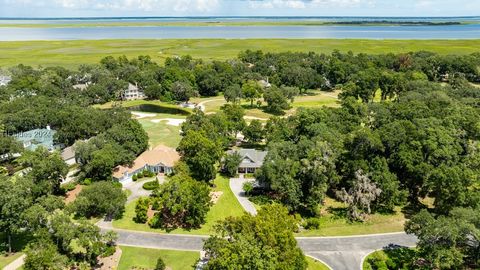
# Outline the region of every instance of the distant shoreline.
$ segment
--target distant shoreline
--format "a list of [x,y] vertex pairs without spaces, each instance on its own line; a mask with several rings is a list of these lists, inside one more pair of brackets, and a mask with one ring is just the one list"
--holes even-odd
[[0,23],[0,27],[5,28],[61,28],[76,27],[80,28],[89,27],[139,27],[143,26],[147,27],[152,26],[183,26],[187,27],[216,26],[303,26],[443,26],[458,25],[479,24],[480,21],[392,21],[386,20],[370,21],[366,20],[356,21],[290,21],[286,20],[278,21],[150,21],[147,20],[143,21],[108,21],[88,22],[66,23]]

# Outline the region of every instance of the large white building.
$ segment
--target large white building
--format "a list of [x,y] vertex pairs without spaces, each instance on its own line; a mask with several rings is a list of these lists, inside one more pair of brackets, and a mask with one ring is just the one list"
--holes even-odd
[[122,96],[124,100],[130,100],[145,99],[146,97],[146,96],[143,90],[140,90],[137,85],[136,85],[129,83],[128,88],[124,91]]

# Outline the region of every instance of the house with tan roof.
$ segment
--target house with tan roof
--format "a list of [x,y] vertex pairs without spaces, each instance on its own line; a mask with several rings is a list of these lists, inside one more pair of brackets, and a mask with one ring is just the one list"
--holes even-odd
[[180,158],[179,154],[177,153],[175,149],[165,146],[161,145],[149,150],[145,151],[139,156],[134,161],[132,166],[118,166],[114,169],[113,174],[113,178],[121,182],[131,181],[133,175],[147,170],[157,174],[162,173],[169,174],[173,172],[174,165]]

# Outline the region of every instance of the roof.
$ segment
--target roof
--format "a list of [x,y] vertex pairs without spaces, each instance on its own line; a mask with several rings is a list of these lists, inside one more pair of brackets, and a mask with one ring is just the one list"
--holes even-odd
[[88,88],[88,84],[86,83],[84,84],[77,84],[73,85],[73,88],[79,90],[86,90]]
[[9,76],[0,75],[0,86],[4,86],[8,84],[11,80],[11,77]]
[[142,168],[146,165],[153,166],[159,165],[163,165],[167,167],[173,167],[176,162],[181,158],[178,153],[175,149],[162,145],[160,145],[151,150],[148,150],[144,152],[134,160],[132,167],[122,166],[117,166],[114,170],[113,177],[118,179],[123,177],[123,175],[127,172],[130,174]]
[[131,91],[136,91],[140,89],[135,85],[130,83],[129,83],[128,86],[128,90]]
[[61,151],[61,156],[64,161],[69,160],[75,158],[75,151],[74,146],[69,146]]
[[13,135],[17,140],[23,143],[25,148],[30,150],[34,150],[40,146],[42,146],[50,150],[54,148],[53,138],[56,131],[47,128],[45,129],[36,129],[24,132],[16,133],[18,134]]
[[236,150],[231,150],[226,153],[231,154],[235,152],[239,153],[242,158],[242,162],[240,163],[239,167],[248,168],[258,168],[262,166],[264,160],[267,153],[266,151],[261,151],[254,149],[242,149],[244,148]]

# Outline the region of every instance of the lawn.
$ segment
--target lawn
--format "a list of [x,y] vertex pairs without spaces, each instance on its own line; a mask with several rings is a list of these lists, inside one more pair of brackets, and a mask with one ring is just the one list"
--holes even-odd
[[403,53],[413,51],[425,50],[445,54],[466,54],[477,52],[480,45],[480,40],[389,40],[335,39],[205,39],[160,39],[140,40],[83,40],[61,41],[28,41],[0,42],[0,67],[8,67],[21,64],[36,66],[46,66],[59,65],[67,67],[77,67],[82,64],[98,63],[100,59],[108,55],[134,57],[141,55],[150,55],[154,61],[162,62],[168,57],[188,54],[195,58],[201,58],[207,60],[225,60],[237,56],[239,52],[247,49],[256,50],[262,50],[266,52],[281,52],[290,51],[326,53],[330,53],[334,50],[345,52],[350,51],[376,54],[383,53]]
[[152,148],[161,144],[174,148],[176,148],[181,140],[180,131],[180,126],[170,125],[166,121],[154,122],[160,120],[157,118],[143,118],[138,120],[144,129],[147,133],[149,137],[149,143]]
[[[229,187],[229,179],[218,175],[214,182],[216,186],[212,191],[219,191],[223,192],[218,201],[209,211],[206,218],[206,223],[199,229],[192,230],[178,229],[172,231],[171,233],[184,234],[193,234],[208,235],[213,232],[213,227],[217,221],[222,220],[230,216],[241,216],[244,212],[244,211],[232,192]],[[136,200],[126,205],[126,209],[122,219],[113,221],[113,226],[116,228],[143,231],[165,233],[165,230],[151,228],[146,224],[139,224],[134,222],[133,218],[135,215],[135,208]]]
[[167,267],[173,270],[193,269],[193,267],[199,258],[199,252],[186,251],[166,250],[152,249],[121,246],[122,254],[119,264],[118,270],[129,270],[134,268],[137,269],[154,269],[158,258],[161,257],[165,263]]
[[323,214],[320,219],[321,221],[321,227],[316,230],[306,230],[297,234],[297,236],[338,236],[357,235],[394,232],[399,232],[404,230],[404,226],[405,218],[399,206],[393,214],[382,214],[378,213],[370,215],[366,221],[362,223],[360,222],[350,222],[345,218],[346,210],[346,205],[331,198],[327,198],[323,209],[325,209]]
[[16,259],[20,257],[22,254],[21,252],[17,252],[12,255],[8,256],[4,255],[0,255],[0,269],[2,269],[6,266],[12,262]]
[[329,270],[330,268],[326,266],[326,265],[319,261],[309,257],[305,257],[307,258],[308,266],[307,270]]

